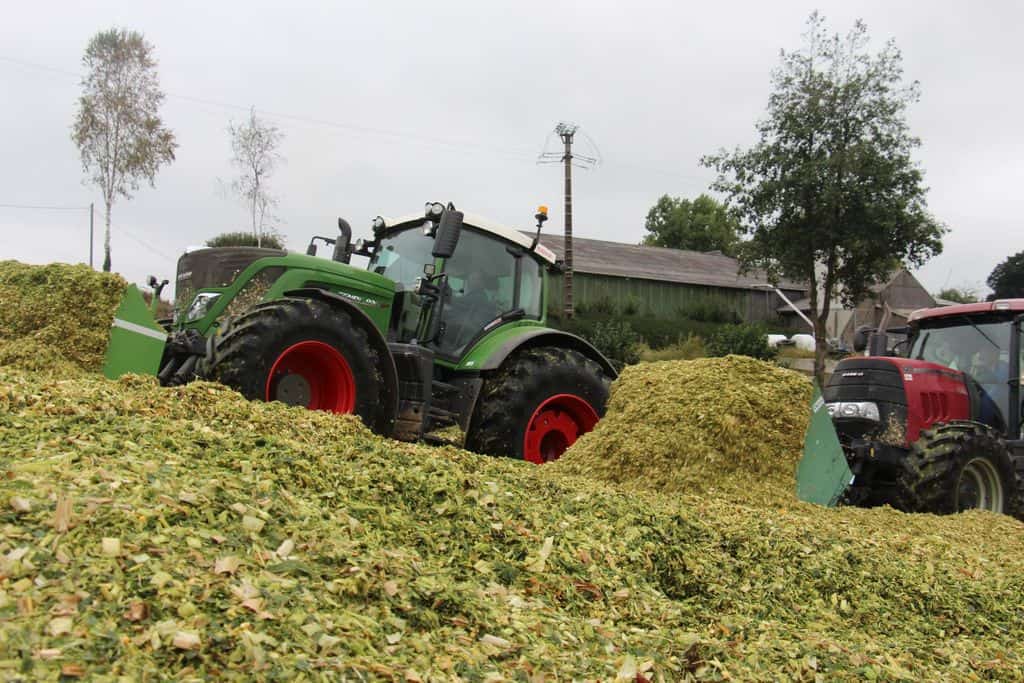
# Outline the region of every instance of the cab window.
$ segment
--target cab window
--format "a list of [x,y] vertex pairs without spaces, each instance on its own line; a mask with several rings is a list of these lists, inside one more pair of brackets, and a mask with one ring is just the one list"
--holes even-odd
[[468,343],[478,336],[486,325],[514,308],[516,259],[505,242],[467,227],[463,229],[455,254],[444,264],[450,290],[450,297],[445,306],[444,319],[445,329],[439,344],[439,350],[446,355],[457,356],[464,351]]
[[424,265],[433,263],[431,252],[434,241],[432,237],[424,235],[420,228],[413,228],[390,234],[382,239],[380,245],[371,258],[367,266],[368,270],[384,276],[407,287],[412,287],[418,278],[422,277]]
[[539,319],[541,315],[542,303],[542,289],[543,281],[541,267],[536,260],[527,254],[520,258],[521,266],[518,306],[524,310],[526,317]]

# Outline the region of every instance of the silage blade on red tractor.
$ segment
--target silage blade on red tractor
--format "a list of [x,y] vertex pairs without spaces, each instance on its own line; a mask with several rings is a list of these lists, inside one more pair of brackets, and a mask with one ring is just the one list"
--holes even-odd
[[848,465],[830,416],[819,388],[815,382],[811,406],[812,413],[805,437],[804,451],[796,472],[798,498],[803,501],[831,507],[836,505],[853,480],[853,475]]

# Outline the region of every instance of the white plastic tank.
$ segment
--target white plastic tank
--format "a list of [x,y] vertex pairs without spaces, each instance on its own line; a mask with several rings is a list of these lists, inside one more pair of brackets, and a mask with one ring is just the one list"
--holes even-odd
[[783,343],[789,340],[786,335],[778,334],[767,334],[767,343],[769,347],[774,348]]
[[813,335],[809,334],[796,334],[791,337],[791,340],[798,349],[806,351],[815,351],[815,340]]

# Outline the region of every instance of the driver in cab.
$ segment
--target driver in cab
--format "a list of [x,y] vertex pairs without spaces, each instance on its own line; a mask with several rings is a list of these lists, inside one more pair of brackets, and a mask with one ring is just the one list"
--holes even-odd
[[499,317],[504,310],[497,298],[498,281],[496,275],[475,271],[466,276],[461,292],[453,296],[446,317],[451,337],[451,343],[454,348],[460,349],[481,331],[485,325]]
[[1000,359],[1000,350],[992,344],[984,344],[974,355],[968,372],[982,388],[993,405],[987,410],[983,399],[982,421],[989,422],[986,418],[991,416],[985,413],[995,412],[1001,420],[1003,411],[1006,407],[1009,399],[1009,365]]

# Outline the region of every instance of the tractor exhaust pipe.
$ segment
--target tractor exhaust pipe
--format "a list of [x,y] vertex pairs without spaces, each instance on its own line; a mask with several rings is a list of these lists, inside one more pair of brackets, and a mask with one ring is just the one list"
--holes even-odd
[[349,264],[351,254],[350,245],[352,233],[352,229],[345,219],[338,217],[338,225],[340,233],[340,237],[336,240],[332,257],[333,261]]

